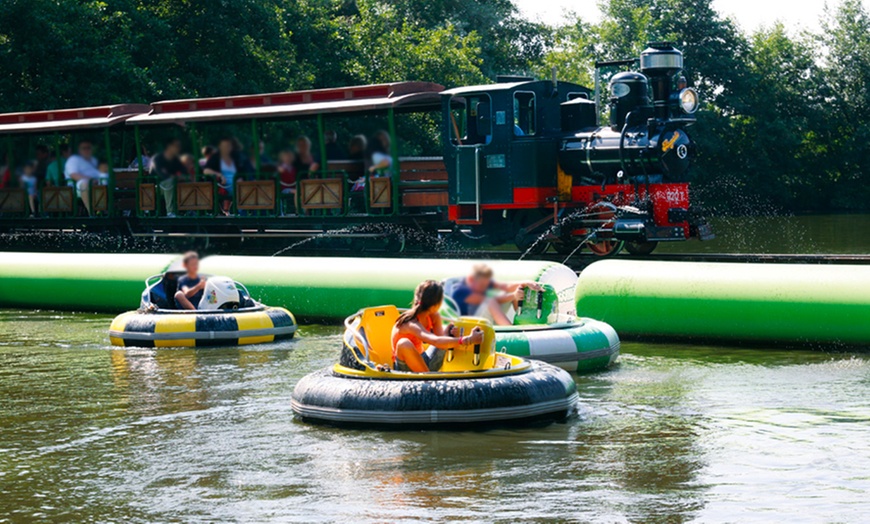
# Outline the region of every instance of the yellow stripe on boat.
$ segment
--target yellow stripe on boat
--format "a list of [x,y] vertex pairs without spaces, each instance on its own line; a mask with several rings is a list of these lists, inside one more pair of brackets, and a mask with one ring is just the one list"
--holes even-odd
[[[113,321],[110,327],[110,333],[121,333],[125,332],[127,321],[136,312],[127,312],[116,317]],[[125,346],[125,343],[122,338],[116,337],[110,335],[110,341],[113,346]]]
[[[182,314],[180,315],[162,315],[155,324],[154,333],[196,333],[196,315],[192,314]],[[191,338],[189,339],[167,340],[154,340],[154,347],[195,347],[196,343],[195,339]]]
[[[252,330],[268,329],[274,327],[272,320],[266,313],[258,313],[260,314],[241,315],[237,316],[238,330],[241,332]],[[264,335],[266,336],[244,337],[239,338],[239,345],[255,344],[272,342],[274,339],[274,335]]]

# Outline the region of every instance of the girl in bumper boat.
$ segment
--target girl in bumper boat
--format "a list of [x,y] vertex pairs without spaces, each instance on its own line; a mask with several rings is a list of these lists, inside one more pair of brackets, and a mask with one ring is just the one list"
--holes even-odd
[[[469,335],[455,336],[453,324],[444,327],[440,313],[445,292],[441,284],[433,280],[427,280],[418,285],[415,291],[413,307],[399,316],[393,329],[391,337],[393,352],[394,368],[399,371],[427,372],[440,370],[447,350],[471,344],[478,344],[483,341],[484,333],[480,328],[474,328]],[[424,344],[429,344],[429,349],[424,351]]]

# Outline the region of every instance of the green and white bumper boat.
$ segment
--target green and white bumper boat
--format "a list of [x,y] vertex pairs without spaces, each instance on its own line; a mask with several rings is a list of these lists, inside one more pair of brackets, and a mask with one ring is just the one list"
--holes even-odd
[[[620,349],[620,341],[616,332],[609,324],[589,318],[579,318],[569,314],[559,314],[560,300],[559,295],[552,286],[542,283],[543,291],[539,292],[528,289],[511,326],[495,326],[496,344],[498,351],[528,359],[538,360],[555,365],[567,370],[584,373],[605,370],[617,360]],[[445,280],[445,304],[441,313],[446,322],[458,318],[458,308],[449,297],[451,288],[457,279]]]

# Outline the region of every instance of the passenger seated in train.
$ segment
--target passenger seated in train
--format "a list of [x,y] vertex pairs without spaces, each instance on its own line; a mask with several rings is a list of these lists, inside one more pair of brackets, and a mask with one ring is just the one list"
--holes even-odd
[[38,180],[35,173],[38,164],[34,159],[23,164],[19,171],[19,183],[21,188],[25,189],[28,197],[28,201],[31,212],[31,217],[37,215],[38,211]]
[[152,160],[146,147],[142,144],[140,152],[138,156],[132,160],[128,166],[129,169],[139,169],[140,164],[144,172],[150,171],[151,167],[151,162]]
[[[394,368],[399,371],[427,372],[440,370],[448,349],[471,344],[478,344],[483,341],[484,333],[480,328],[476,328],[467,336],[454,337],[450,335],[453,325],[449,326],[445,329],[439,312],[444,298],[444,291],[441,283],[431,280],[423,281],[416,289],[412,308],[400,315],[393,328],[391,338],[393,350]],[[424,348],[424,344],[429,344],[429,349]]]
[[269,155],[266,150],[266,144],[262,139],[258,143],[258,150],[259,160],[261,167],[271,166],[275,165],[272,159]]
[[485,318],[497,325],[505,326],[512,325],[515,318],[519,300],[523,298],[525,288],[530,288],[536,291],[541,291],[542,287],[538,283],[532,282],[499,283],[494,280],[492,268],[485,264],[477,264],[473,268],[471,273],[465,278],[452,280],[447,292],[450,298],[454,301],[460,315]]
[[[380,131],[374,135],[369,143],[370,147],[369,161],[367,170],[370,176],[377,177],[387,177],[391,176],[391,170],[393,161],[390,152],[391,139],[388,133],[384,131]],[[363,191],[365,187],[365,178],[360,178],[354,184],[351,191]]]
[[390,153],[391,145],[391,140],[389,134],[385,131],[380,131],[374,135],[371,144],[371,165],[368,172],[376,176],[391,176],[391,171],[393,160]]
[[228,216],[235,193],[235,180],[244,178],[244,174],[251,172],[248,162],[242,158],[242,154],[237,145],[234,137],[226,136],[219,141],[217,152],[210,156],[203,170],[204,175],[214,176],[218,182],[219,194],[222,199],[222,212]]
[[67,143],[61,144],[59,149],[60,159],[60,165],[58,163],[56,156],[52,157],[46,171],[46,185],[53,186],[61,186],[63,183],[63,167],[60,166],[65,166],[72,153],[71,146]]
[[162,193],[167,217],[174,217],[176,212],[176,183],[187,178],[187,169],[181,161],[180,156],[182,145],[180,140],[176,138],[171,138],[165,141],[163,151],[154,156],[151,167],[151,175],[157,178],[160,189]]
[[[284,149],[279,154],[279,164],[278,169],[281,194],[285,196],[282,199],[282,214],[287,214],[288,210],[287,208],[292,206],[292,204],[295,200],[297,176],[296,169],[294,165],[296,158],[295,152],[289,149]],[[290,206],[286,205],[290,201]]]
[[106,183],[109,177],[105,174],[100,172],[98,168],[99,164],[97,158],[93,156],[93,143],[88,140],[82,140],[78,146],[78,154],[73,155],[68,158],[65,165],[64,174],[66,180],[75,182],[78,195],[82,200],[88,213],[90,214],[90,187],[93,182],[102,183]]
[[45,144],[38,144],[35,148],[35,160],[36,165],[34,175],[36,178],[38,187],[44,186],[49,164],[52,160],[51,150]]
[[319,170],[319,161],[312,152],[312,141],[306,136],[299,136],[296,141],[296,159],[293,164],[296,170],[297,176],[303,176]]
[[196,174],[196,162],[192,154],[186,153],[179,156],[179,160],[184,167],[187,177],[185,178],[192,179]]
[[353,137],[350,139],[348,147],[348,160],[353,161],[365,162],[366,158],[366,153],[368,146],[368,142],[365,136],[360,134]]
[[177,291],[174,296],[176,305],[180,308],[190,310],[195,310],[202,299],[204,289],[206,285],[207,279],[199,276],[199,255],[192,251],[185,254],[182,259],[186,274],[178,278]]
[[209,145],[207,145],[202,147],[200,152],[201,156],[198,162],[201,169],[204,169],[207,163],[209,158],[217,152],[216,147]]
[[332,130],[328,130],[324,132],[324,144],[327,161],[334,161],[347,160],[347,153],[344,149],[338,142],[338,136],[336,131]]

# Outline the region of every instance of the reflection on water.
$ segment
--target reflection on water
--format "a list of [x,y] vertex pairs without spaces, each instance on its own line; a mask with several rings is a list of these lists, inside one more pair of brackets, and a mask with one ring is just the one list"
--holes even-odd
[[715,240],[707,242],[681,242],[661,244],[655,253],[743,253],[766,254],[870,254],[870,215],[812,215],[808,216],[718,217],[711,218],[711,224],[717,236]]
[[758,351],[724,348],[626,344],[620,366],[604,374],[576,377],[583,405],[580,418],[543,428],[464,432],[352,431],[306,425],[294,420],[288,404],[294,383],[303,375],[336,359],[340,334],[336,328],[304,327],[299,340],[274,346],[202,350],[113,349],[106,345],[107,316],[0,311],[0,521],[149,522],[161,521],[368,522],[467,520],[485,522],[677,522],[861,521],[870,509],[864,493],[870,486],[870,443],[866,437],[870,414],[868,364],[866,356],[805,351]]

